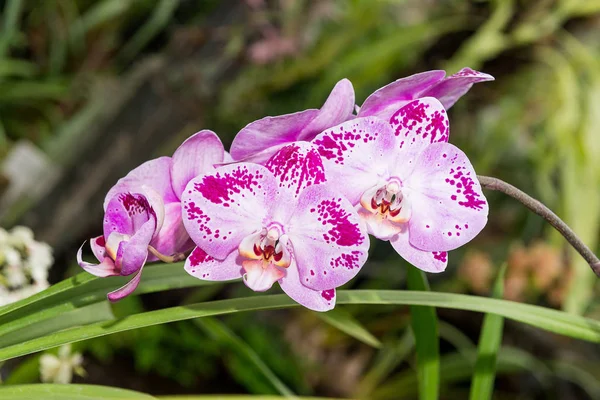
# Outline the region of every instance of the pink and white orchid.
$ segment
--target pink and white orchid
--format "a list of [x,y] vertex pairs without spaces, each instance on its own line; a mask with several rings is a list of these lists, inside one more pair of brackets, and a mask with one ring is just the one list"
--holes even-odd
[[[321,109],[311,109],[291,114],[264,118],[250,123],[237,134],[231,146],[231,154],[234,160],[263,163],[280,148],[287,144],[298,141],[311,141],[323,131],[355,117],[355,96],[353,87],[349,80],[343,79],[337,83]],[[395,111],[412,100],[427,97],[436,97],[447,110],[476,83],[493,80],[493,76],[467,68],[447,77],[444,70],[433,70],[409,76],[395,81],[377,90],[367,98],[358,112],[358,117],[375,116],[388,120]]]
[[205,130],[197,133],[189,138],[177,149],[172,157],[161,157],[147,162],[133,170],[116,184],[107,194],[104,205],[105,213],[103,235],[91,239],[90,245],[94,254],[100,263],[92,264],[82,260],[82,251],[80,247],[77,257],[79,265],[91,274],[101,277],[121,275],[126,276],[136,273],[133,279],[121,288],[108,294],[108,298],[114,302],[132,293],[139,284],[144,266],[147,261],[167,260],[172,259],[171,255],[187,251],[193,248],[193,244],[183,225],[180,200],[185,187],[190,180],[201,173],[212,172],[215,164],[222,163],[226,156],[221,142],[215,133]]
[[440,101],[430,96],[409,102],[392,114],[388,122],[376,117],[357,118],[330,129],[317,136],[313,142],[321,154],[330,183],[336,192],[344,194],[357,207],[369,233],[382,240],[389,240],[396,251],[405,259],[422,270],[433,272],[442,272],[447,266],[447,251],[457,248],[474,238],[487,223],[488,206],[472,166],[465,154],[456,147],[448,143],[449,127],[446,111]]
[[183,196],[184,224],[197,247],[186,261],[185,269],[193,276],[206,280],[228,280],[243,277],[244,284],[256,291],[266,291],[277,281],[285,293],[300,304],[317,311],[327,311],[335,306],[335,288],[346,283],[356,275],[366,260],[369,243],[368,237],[361,227],[359,217],[352,204],[340,194],[330,190],[325,181],[322,160],[315,148],[309,143],[300,142],[281,147],[264,165],[242,163],[221,167],[214,173],[200,176],[189,182]]

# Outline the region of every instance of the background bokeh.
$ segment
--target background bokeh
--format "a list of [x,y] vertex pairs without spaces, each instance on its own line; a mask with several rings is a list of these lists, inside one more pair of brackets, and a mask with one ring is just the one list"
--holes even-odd
[[[337,80],[348,77],[354,85],[359,105],[372,91],[396,79],[429,69],[444,69],[450,74],[466,66],[492,74],[497,81],[478,84],[450,110],[451,142],[464,149],[480,174],[501,177],[540,199],[566,220],[588,245],[598,250],[600,217],[600,0],[314,0],[195,1],[191,0],[67,0],[42,1],[0,0],[0,222],[2,226],[26,225],[54,248],[55,264],[49,272],[52,283],[78,272],[74,254],[83,241],[101,231],[103,194],[123,175],[147,159],[170,154],[188,136],[203,128],[217,131],[227,148],[236,132],[256,118],[320,107]],[[190,393],[278,393],[269,375],[248,362],[254,356],[297,394],[384,399],[415,398],[414,347],[407,308],[354,306],[343,307],[384,343],[379,350],[350,338],[305,309],[246,314],[156,326],[74,344],[84,355],[87,376],[76,381],[129,388],[155,394]],[[475,241],[451,253],[447,272],[429,276],[433,290],[488,295],[500,265],[507,264],[504,297],[600,318],[596,280],[589,268],[545,222],[508,197],[489,192],[491,216],[488,226]],[[600,348],[507,321],[498,363],[496,399],[600,399]],[[468,393],[481,315],[438,309],[442,342],[442,399],[465,399]],[[251,294],[242,283],[131,297],[113,306],[117,315],[197,301]],[[401,289],[405,284],[405,264],[387,243],[373,241],[371,259],[350,288]],[[36,382],[39,378],[37,355],[9,363],[6,383]]]

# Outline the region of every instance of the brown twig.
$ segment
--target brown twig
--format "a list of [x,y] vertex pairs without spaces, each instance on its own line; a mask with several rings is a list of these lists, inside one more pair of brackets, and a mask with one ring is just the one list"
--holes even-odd
[[496,178],[478,175],[478,179],[482,187],[491,190],[499,191],[517,200],[550,223],[554,228],[560,232],[571,245],[588,263],[596,275],[600,277],[600,260],[585,243],[583,243],[573,230],[552,211],[542,203],[508,183]]

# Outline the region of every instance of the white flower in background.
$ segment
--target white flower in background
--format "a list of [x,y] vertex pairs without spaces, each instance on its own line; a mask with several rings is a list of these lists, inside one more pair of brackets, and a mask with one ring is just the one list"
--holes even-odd
[[0,227],[0,306],[11,303],[32,295],[49,287],[48,278],[48,271],[53,262],[52,251],[51,247],[45,243],[35,241],[32,229],[22,226],[16,226],[9,232]]
[[71,353],[71,344],[59,347],[58,356],[51,354],[43,354],[40,358],[40,373],[42,382],[47,383],[51,383],[66,384],[71,382],[74,373],[80,376],[85,376],[85,371],[82,366],[83,358],[79,352]]

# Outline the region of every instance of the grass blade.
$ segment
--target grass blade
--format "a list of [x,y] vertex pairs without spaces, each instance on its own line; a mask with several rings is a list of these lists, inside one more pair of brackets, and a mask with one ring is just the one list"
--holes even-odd
[[354,338],[372,347],[379,348],[382,346],[381,342],[357,321],[350,313],[345,310],[340,308],[337,308],[325,313],[318,313],[317,315],[324,321],[334,327]]
[[[495,376],[496,363],[498,351],[501,345],[504,321],[502,316],[491,314],[486,314],[483,323],[478,348],[478,352],[470,395],[470,400],[481,400],[492,399]],[[506,264],[501,269],[496,280],[493,290],[493,297],[502,299],[504,287],[504,279]]]
[[204,318],[202,319],[196,319],[194,322],[216,339],[226,343],[235,352],[244,356],[250,364],[253,364],[281,395],[288,397],[296,396],[275,374],[264,362],[256,352],[252,348],[220,321],[214,318]]
[[0,397],[4,400],[22,400],[26,399],[33,400],[78,400],[107,399],[124,400],[128,399],[147,400],[151,400],[156,398],[146,394],[123,389],[94,385],[68,384],[30,384],[28,385],[14,385],[0,386]]
[[[498,299],[447,293],[412,291],[373,290],[355,290],[351,291],[338,291],[337,304],[392,305],[415,305],[439,307],[495,314],[559,334],[593,342],[600,343],[600,321],[547,308]],[[69,343],[109,334],[153,325],[201,317],[229,314],[246,311],[289,308],[298,305],[285,295],[262,295],[249,297],[215,301],[169,308],[132,315],[120,319],[64,330],[6,347],[0,349],[0,361]]]
[[[417,370],[419,381],[419,398],[422,400],[434,400],[439,398],[439,392],[440,370],[438,328],[435,308],[428,306],[419,306],[413,305],[410,307],[411,313],[411,325],[415,339],[415,345],[417,361]],[[425,273],[410,265],[407,274],[407,285],[410,290],[429,291],[429,285]]]

